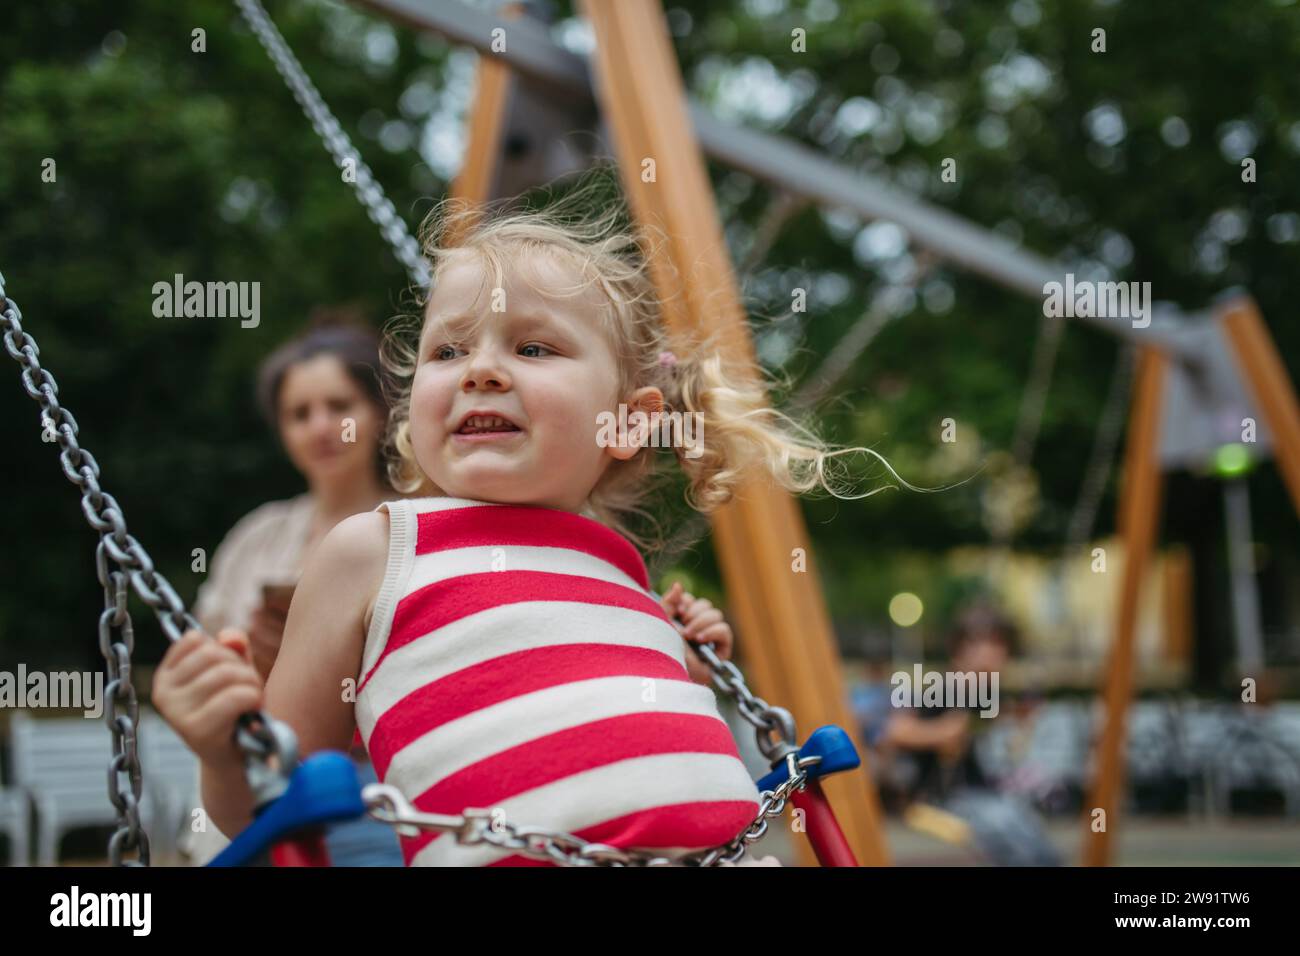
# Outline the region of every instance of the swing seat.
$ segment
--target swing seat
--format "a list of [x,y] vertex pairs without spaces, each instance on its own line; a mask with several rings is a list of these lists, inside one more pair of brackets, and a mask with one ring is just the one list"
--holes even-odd
[[[284,794],[265,808],[248,827],[207,865],[215,867],[235,867],[253,864],[276,845],[329,823],[353,819],[366,813],[356,768],[350,757],[338,751],[321,751],[304,760],[294,771]],[[826,725],[815,730],[798,752],[798,758],[821,757],[821,761],[803,768],[814,788],[813,795],[820,796],[816,783],[821,778],[860,766],[860,758],[849,735],[839,726]],[[788,777],[786,769],[782,764],[755,782],[759,790],[772,790]],[[833,815],[826,806],[823,828],[838,834]],[[855,865],[850,862],[826,865]],[[843,843],[841,835],[836,842]]]
[[[798,753],[799,759],[817,756],[822,758],[820,762],[804,768],[809,780],[817,780],[832,774],[859,767],[861,763],[860,757],[848,733],[838,725],[825,725],[814,730]],[[773,790],[788,777],[786,769],[783,763],[755,782],[759,790]]]
[[354,819],[368,812],[361,798],[361,786],[354,762],[346,753],[326,750],[318,752],[305,759],[293,772],[287,789],[282,796],[270,804],[220,853],[208,865],[214,867],[235,867],[253,864],[276,844],[304,831],[330,823]]

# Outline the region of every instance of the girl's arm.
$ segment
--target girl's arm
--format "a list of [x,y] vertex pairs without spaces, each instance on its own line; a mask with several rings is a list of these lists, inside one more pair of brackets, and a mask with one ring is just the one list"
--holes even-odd
[[[322,749],[349,750],[355,723],[352,702],[344,700],[344,680],[357,680],[370,614],[385,572],[388,547],[388,513],[370,512],[349,517],[332,529],[308,559],[290,607],[281,649],[266,683],[263,706],[267,713],[289,724],[297,735],[300,758]],[[252,801],[239,760],[217,759],[202,762],[202,798],[214,822],[226,834],[238,833],[252,821]]]

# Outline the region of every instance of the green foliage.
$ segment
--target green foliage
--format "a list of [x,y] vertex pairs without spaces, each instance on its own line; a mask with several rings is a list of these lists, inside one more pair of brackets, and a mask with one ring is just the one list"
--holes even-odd
[[[182,6],[152,1],[87,13],[79,3],[55,2],[7,10],[0,69],[0,270],[79,424],[82,440],[99,461],[105,486],[122,504],[130,527],[184,599],[191,599],[201,579],[190,570],[192,548],[213,551],[232,524],[258,503],[298,492],[302,486],[256,413],[252,390],[255,366],[275,345],[296,332],[313,305],[359,302],[377,325],[406,308],[405,276],[324,151],[273,67],[230,3],[207,0]],[[6,658],[58,660],[95,655],[98,588],[94,575],[93,536],[59,467],[56,446],[42,444],[36,406],[20,389],[14,365],[1,416],[8,545],[0,552],[0,643]],[[351,135],[369,110],[392,119],[411,77],[442,64],[446,48],[398,30],[397,58],[383,70],[363,60],[359,50],[325,53],[328,37],[379,24],[337,7],[312,3],[272,9],[285,36]],[[236,319],[160,319],[152,316],[153,285],[180,272],[188,279],[260,281],[262,322],[245,330]],[[368,162],[396,205],[415,224],[442,183],[411,153],[390,153],[357,136]],[[161,652],[161,639],[152,623],[139,627],[146,659]],[[207,53],[191,52],[191,30],[205,28]],[[41,182],[42,159],[56,159],[57,182]]]

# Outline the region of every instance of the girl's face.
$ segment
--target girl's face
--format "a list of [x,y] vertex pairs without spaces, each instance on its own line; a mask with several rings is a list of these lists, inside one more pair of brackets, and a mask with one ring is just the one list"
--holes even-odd
[[[293,365],[286,371],[280,390],[278,411],[280,436],[292,462],[311,484],[351,479],[375,468],[376,449],[383,425],[383,413],[347,372],[339,359],[332,355],[319,355]],[[345,419],[352,419],[354,426],[348,424]]]
[[572,289],[576,275],[551,257],[532,253],[507,273],[505,289],[493,291],[476,255],[459,256],[446,262],[428,306],[411,393],[410,436],[418,465],[444,494],[455,497],[580,511],[607,466],[616,457],[627,457],[619,448],[602,448],[596,441],[600,413],[617,410],[619,384],[614,354],[598,321],[599,294],[591,287],[578,296],[560,297],[540,294],[517,276],[522,268],[539,288]]

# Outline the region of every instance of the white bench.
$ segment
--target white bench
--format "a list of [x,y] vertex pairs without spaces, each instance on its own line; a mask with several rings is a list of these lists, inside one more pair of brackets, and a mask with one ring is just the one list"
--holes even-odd
[[26,793],[20,790],[0,787],[0,831],[8,837],[9,851],[9,866],[27,866],[30,861],[30,843],[29,836],[31,815],[29,802]]
[[[111,755],[111,736],[103,719],[69,718],[37,718],[24,711],[14,711],[9,722],[14,786],[27,795],[35,808],[37,825],[36,862],[43,866],[57,865],[60,840],[64,834],[80,827],[112,827],[116,821],[116,811],[108,795],[108,768]],[[140,821],[147,833],[158,801],[148,787],[142,789]],[[141,762],[148,785],[147,753],[141,752]],[[142,738],[142,748],[148,745]]]
[[156,825],[150,828],[151,848],[160,854],[180,850],[182,834],[188,833],[194,809],[199,806],[198,780],[199,776],[199,761],[170,726],[154,711],[141,708],[140,712],[142,728],[140,732],[141,760],[144,788],[155,811]]

